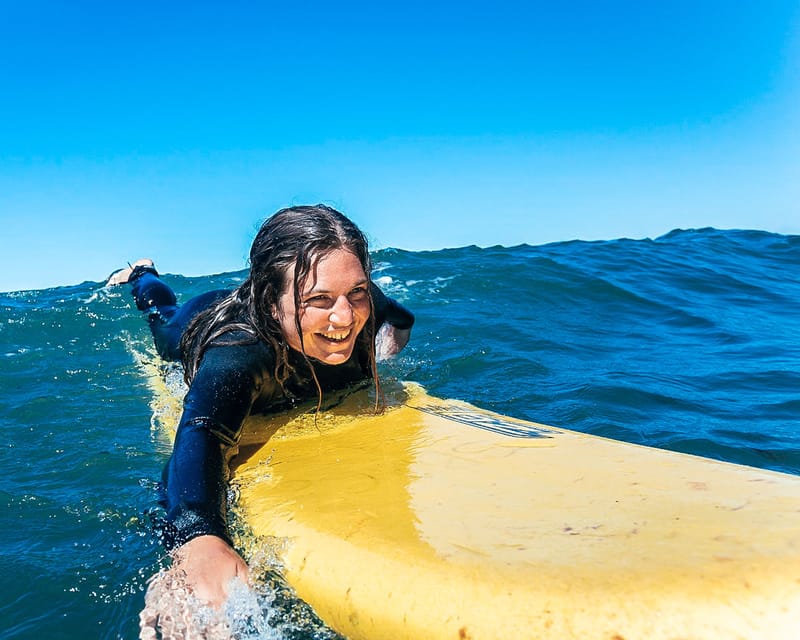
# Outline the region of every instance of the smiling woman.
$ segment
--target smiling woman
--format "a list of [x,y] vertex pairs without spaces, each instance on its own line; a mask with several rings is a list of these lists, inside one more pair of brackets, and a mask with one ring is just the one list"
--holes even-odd
[[354,348],[355,340],[366,324],[371,314],[368,280],[363,267],[355,255],[344,249],[337,249],[319,259],[314,272],[299,297],[302,304],[296,305],[296,290],[291,284],[280,298],[272,315],[278,321],[290,347],[298,351],[327,364],[341,364],[348,360]]
[[243,422],[251,414],[277,414],[316,397],[319,411],[325,394],[371,378],[379,390],[375,354],[397,354],[408,341],[415,316],[382,293],[369,279],[371,267],[367,243],[361,231],[341,213],[324,205],[284,208],[266,221],[255,238],[250,253],[250,274],[235,291],[210,291],[178,306],[174,292],[161,280],[151,260],[143,259],[109,277],[108,285],[131,283],[136,307],[146,315],[159,354],[166,359],[182,361],[188,389],[172,452],[164,472],[163,502],[168,514],[164,541],[175,553],[172,571],[196,597],[218,607],[226,599],[232,577],[247,578],[249,568],[233,548],[227,527],[226,494],[228,463],[238,443]]

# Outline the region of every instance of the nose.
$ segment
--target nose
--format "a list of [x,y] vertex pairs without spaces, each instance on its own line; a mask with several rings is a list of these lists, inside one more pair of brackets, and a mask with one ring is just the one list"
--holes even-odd
[[353,311],[352,306],[346,296],[341,296],[336,299],[329,316],[329,323],[336,325],[343,326],[351,324],[353,321]]

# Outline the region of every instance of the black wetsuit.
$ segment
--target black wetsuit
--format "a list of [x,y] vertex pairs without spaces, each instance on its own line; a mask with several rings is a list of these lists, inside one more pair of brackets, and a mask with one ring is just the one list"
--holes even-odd
[[[215,340],[204,354],[184,401],[184,410],[178,427],[172,454],[163,473],[164,503],[167,513],[166,545],[172,549],[200,535],[213,534],[231,542],[227,532],[226,492],[229,451],[238,444],[244,419],[251,413],[274,413],[288,409],[299,401],[317,398],[318,392],[309,367],[303,356],[290,348],[289,355],[294,372],[282,387],[274,378],[275,354],[270,346],[242,331],[232,331]],[[146,313],[158,353],[167,360],[180,360],[180,338],[188,323],[195,315],[226,295],[230,291],[212,291],[192,299],[178,307],[175,295],[152,268],[137,268],[131,276],[132,290],[137,307]],[[348,362],[334,366],[315,361],[314,369],[323,391],[342,389],[354,383],[371,377],[367,346],[360,338]],[[376,328],[386,322],[398,329],[410,329],[414,321],[413,313],[386,296],[372,283],[371,289],[375,311]]]

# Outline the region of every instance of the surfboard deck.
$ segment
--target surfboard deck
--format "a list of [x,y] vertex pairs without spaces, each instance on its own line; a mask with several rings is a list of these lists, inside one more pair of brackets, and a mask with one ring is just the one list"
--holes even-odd
[[800,635],[800,477],[629,444],[506,417],[461,402],[430,397],[419,386],[407,385],[390,393],[390,408],[375,416],[365,392],[352,395],[330,411],[249,421],[235,469],[240,511],[257,539],[266,540],[279,552],[285,578],[331,627],[351,639],[428,639],[595,638],[607,640],[756,638],[796,640]]

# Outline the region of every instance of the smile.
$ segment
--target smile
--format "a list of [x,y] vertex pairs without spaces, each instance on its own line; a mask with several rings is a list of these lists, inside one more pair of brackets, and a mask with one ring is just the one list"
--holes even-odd
[[349,329],[341,331],[321,332],[320,331],[317,335],[330,342],[336,343],[340,343],[346,341],[350,336],[352,332],[352,329]]

